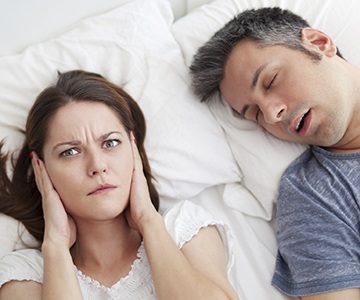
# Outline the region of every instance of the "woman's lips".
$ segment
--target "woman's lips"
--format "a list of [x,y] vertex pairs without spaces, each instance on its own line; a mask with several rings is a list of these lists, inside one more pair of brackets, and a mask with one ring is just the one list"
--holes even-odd
[[103,184],[98,186],[93,190],[89,193],[88,192],[88,196],[91,195],[105,193],[116,188],[116,186],[109,184]]

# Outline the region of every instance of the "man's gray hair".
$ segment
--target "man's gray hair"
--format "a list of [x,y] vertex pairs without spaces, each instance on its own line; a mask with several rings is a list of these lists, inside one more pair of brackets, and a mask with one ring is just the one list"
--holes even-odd
[[239,14],[226,24],[223,28],[216,32],[206,44],[199,48],[190,67],[190,71],[192,78],[192,84],[195,94],[199,97],[201,102],[208,102],[215,96],[220,94],[219,86],[224,76],[224,68],[227,60],[232,50],[238,43],[244,39],[252,39],[259,43],[260,48],[273,45],[280,45],[303,52],[315,61],[319,61],[321,57],[318,53],[307,50],[302,43],[301,33],[303,28],[310,27],[306,20],[288,10],[284,10],[277,7],[254,9],[247,10]]

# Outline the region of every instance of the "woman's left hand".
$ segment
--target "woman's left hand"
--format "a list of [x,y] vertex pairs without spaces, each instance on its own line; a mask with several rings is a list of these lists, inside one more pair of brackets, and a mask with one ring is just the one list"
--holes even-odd
[[131,144],[133,153],[134,165],[133,175],[132,180],[130,192],[130,204],[128,209],[126,213],[127,220],[130,226],[135,229],[141,233],[143,233],[143,229],[146,223],[147,223],[155,217],[159,216],[159,214],[156,210],[151,201],[149,190],[146,179],[143,172],[143,167],[142,162],[135,140],[133,133],[131,133]]

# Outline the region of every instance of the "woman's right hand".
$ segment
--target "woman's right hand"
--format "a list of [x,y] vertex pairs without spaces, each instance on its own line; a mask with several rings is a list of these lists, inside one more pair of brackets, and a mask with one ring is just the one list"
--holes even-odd
[[42,201],[45,223],[44,240],[42,246],[42,252],[44,263],[44,271],[42,289],[42,299],[83,299],[72,257],[69,249],[74,244],[76,237],[76,227],[73,218],[67,214],[59,195],[54,188],[45,166],[44,162],[40,160],[36,153],[31,152],[32,164],[38,189],[42,196]]
[[57,246],[65,246],[69,249],[75,242],[76,238],[76,226],[72,217],[66,212],[60,197],[54,188],[43,161],[41,161],[35,152],[31,152],[32,164],[38,189],[42,196],[42,201],[45,223],[44,243],[47,242]]

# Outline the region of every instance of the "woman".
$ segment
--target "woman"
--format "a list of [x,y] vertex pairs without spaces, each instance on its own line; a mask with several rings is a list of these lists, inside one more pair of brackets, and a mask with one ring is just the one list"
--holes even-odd
[[236,295],[227,278],[230,259],[225,252],[227,234],[225,225],[213,219],[198,207],[187,202],[177,205],[162,218],[158,212],[158,195],[152,181],[150,169],[144,148],[145,124],[143,115],[137,104],[128,94],[99,75],[82,71],[72,71],[60,74],[57,84],[44,90],[38,97],[29,113],[25,131],[26,139],[15,165],[12,181],[6,179],[6,157],[2,156],[1,195],[1,211],[22,221],[31,234],[41,242],[41,251],[34,249],[19,250],[6,255],[0,263],[0,299],[202,299],[237,299]]

